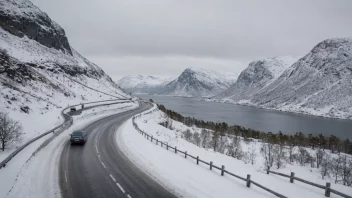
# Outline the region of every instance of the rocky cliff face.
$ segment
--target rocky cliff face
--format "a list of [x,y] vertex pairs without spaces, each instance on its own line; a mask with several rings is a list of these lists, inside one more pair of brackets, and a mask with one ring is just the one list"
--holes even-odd
[[209,70],[192,68],[188,68],[176,79],[165,86],[163,91],[159,94],[164,95],[180,96],[193,97],[209,97],[215,95],[228,88],[233,84],[237,76],[231,73],[225,74]]
[[251,103],[259,106],[290,111],[307,113],[317,115],[333,117],[352,118],[352,39],[348,38],[344,39],[329,39],[322,42],[313,48],[309,54],[299,60],[282,74],[279,78],[263,89],[252,98]]
[[21,37],[27,36],[30,39],[32,39],[47,47],[56,49],[72,55],[71,49],[67,37],[66,39],[65,31],[57,24],[48,17],[48,15],[41,11],[28,0],[0,0],[0,26],[5,30],[16,36]]
[[[31,131],[37,130],[33,123],[39,120],[55,120],[63,107],[67,107],[70,104],[78,104],[82,102],[102,100],[115,98],[101,93],[103,92],[123,98],[130,97],[122,91],[101,68],[87,60],[76,51],[70,48],[63,30],[44,13],[42,12],[30,2],[26,0],[11,1],[7,0],[0,0],[0,69],[0,111],[9,113],[12,118],[20,121],[25,129]],[[93,88],[89,90],[86,86]],[[94,91],[98,90],[102,92]]]
[[241,100],[250,100],[252,96],[275,80],[290,66],[295,62],[296,58],[290,57],[274,57],[255,61],[251,62],[247,68],[240,74],[235,84],[234,84],[228,89],[213,97],[213,99],[222,101],[226,101],[237,102]]

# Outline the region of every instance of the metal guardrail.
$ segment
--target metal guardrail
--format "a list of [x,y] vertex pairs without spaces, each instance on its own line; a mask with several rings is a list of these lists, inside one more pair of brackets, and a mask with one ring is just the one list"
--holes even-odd
[[[61,124],[54,128],[30,140],[23,145],[18,148],[2,161],[0,163],[0,169],[6,166],[7,163],[15,156],[26,147],[37,140],[51,133],[55,133],[53,137],[47,140],[36,150],[34,154],[44,147],[53,139],[62,132],[68,128],[73,124],[73,119],[69,114],[65,113],[65,111],[73,107],[90,104],[98,103],[102,102],[115,101],[119,100],[122,102],[117,102],[120,103],[130,102],[130,100],[115,99],[113,100],[107,100],[91,102],[79,104],[77,104],[67,107],[61,111],[61,115],[64,117],[65,121]],[[94,106],[94,107],[106,105],[115,104],[117,103],[109,103],[110,104],[101,104]],[[87,107],[82,110],[84,110],[92,108],[93,107]]]
[[225,166],[223,164],[221,167],[214,165],[212,161],[209,162],[209,163],[200,159],[199,156],[196,157],[189,154],[188,153],[187,151],[183,151],[179,150],[175,145],[175,147],[169,146],[167,142],[163,142],[157,139],[145,132],[139,128],[135,121],[135,119],[142,116],[142,115],[146,115],[152,113],[159,109],[154,109],[145,113],[136,115],[132,118],[132,122],[135,129],[148,140],[149,140],[149,138],[152,143],[154,139],[157,146],[159,142],[161,146],[161,147],[166,148],[166,149],[176,153],[181,153],[185,158],[189,157],[195,159],[198,166],[200,161],[204,164],[208,165],[210,170],[214,169],[213,168],[217,169],[221,171],[221,176],[225,176],[225,173],[241,180],[245,181],[248,188],[250,188],[251,183],[256,186],[265,190],[273,194],[278,197],[283,198],[287,198],[287,197],[261,185],[250,178],[250,174],[247,174],[247,178],[244,178],[235,174],[225,170]]
[[333,193],[337,195],[341,196],[345,198],[352,198],[352,197],[343,193],[338,191],[331,188],[331,184],[330,182],[326,182],[326,186],[314,183],[303,179],[298,177],[296,177],[294,172],[291,172],[291,175],[288,175],[281,173],[269,170],[267,170],[267,174],[271,173],[284,177],[290,178],[290,182],[293,183],[294,183],[294,180],[301,181],[299,182],[305,183],[309,185],[316,186],[314,187],[320,188],[325,190],[325,197],[330,197],[330,194]]

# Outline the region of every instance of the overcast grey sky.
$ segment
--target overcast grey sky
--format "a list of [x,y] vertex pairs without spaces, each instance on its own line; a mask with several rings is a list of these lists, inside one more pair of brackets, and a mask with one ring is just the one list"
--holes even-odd
[[246,0],[241,1],[235,0],[32,0],[38,7],[44,11],[64,28],[72,47],[104,69],[112,78],[116,80],[125,75],[134,74],[148,74],[168,76],[176,76],[188,67],[198,67],[231,72],[241,70],[246,67],[249,61],[265,57],[280,56],[286,55],[301,56],[307,53],[319,42],[327,38],[352,36],[352,0]]

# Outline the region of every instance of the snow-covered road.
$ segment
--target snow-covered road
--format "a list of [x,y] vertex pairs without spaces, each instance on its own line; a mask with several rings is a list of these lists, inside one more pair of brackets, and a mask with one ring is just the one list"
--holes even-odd
[[115,135],[117,128],[124,122],[132,116],[149,108],[149,105],[142,104],[139,108],[132,111],[121,113],[101,119],[86,126],[82,129],[88,133],[88,140],[84,146],[76,145],[71,145],[67,142],[63,149],[60,161],[60,184],[63,197],[73,197],[77,198],[84,197],[143,197],[158,198],[175,197],[163,188],[157,183],[151,179],[130,162],[120,150],[116,149]]
[[[125,104],[118,104],[94,108],[83,112],[80,116],[74,117],[74,125],[57,137],[48,145],[34,156],[30,157],[32,154],[46,138],[41,139],[32,144],[24,150],[17,156],[10,163],[6,168],[0,169],[0,178],[7,178],[0,180],[0,197],[44,197],[61,197],[59,185],[59,160],[61,152],[65,144],[68,139],[68,135],[74,130],[80,129],[90,123],[107,116],[137,108],[139,103],[127,103]],[[48,139],[51,136],[47,136]]]

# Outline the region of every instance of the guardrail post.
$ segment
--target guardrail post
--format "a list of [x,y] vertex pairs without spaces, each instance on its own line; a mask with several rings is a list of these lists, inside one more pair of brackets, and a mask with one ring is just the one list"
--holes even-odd
[[177,153],[177,147],[175,145],[175,153]]
[[147,134],[147,140],[149,140],[149,136]]
[[169,148],[168,143],[166,143],[167,149],[168,151]]
[[250,174],[247,174],[246,186],[249,188],[251,183],[250,178],[251,177]]
[[269,174],[270,168],[271,167],[267,167],[267,174]]
[[187,158],[187,151],[185,151],[185,158]]
[[163,147],[163,143],[164,142],[160,141],[161,143],[161,147]]
[[210,161],[210,170],[212,170],[213,163],[214,162]]
[[221,176],[224,176],[225,166],[223,164],[221,167]]
[[294,179],[295,173],[293,172],[291,172],[290,181],[290,183],[294,183]]
[[197,166],[199,163],[199,156],[197,156]]
[[325,197],[330,197],[330,191],[331,183],[330,182],[326,182],[325,195]]
[[153,136],[151,136],[151,142],[153,142]]
[[156,139],[156,145],[158,145],[158,139]]
[[225,167],[226,166],[222,165],[221,174],[221,176],[224,176],[224,173]]

